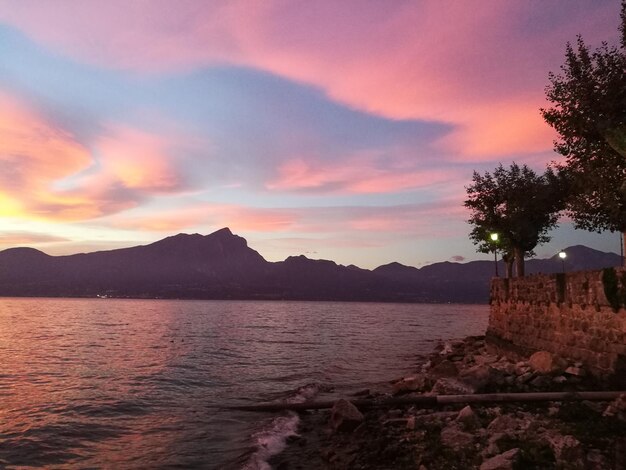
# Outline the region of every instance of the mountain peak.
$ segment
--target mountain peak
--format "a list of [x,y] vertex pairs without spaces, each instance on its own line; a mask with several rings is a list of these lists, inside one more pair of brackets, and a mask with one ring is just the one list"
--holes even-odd
[[[583,245],[576,245],[565,248],[563,251],[567,254],[574,255],[583,255],[598,254],[605,255],[610,253],[603,252]],[[557,252],[549,259],[556,259],[559,257],[559,253]]]
[[229,227],[224,227],[208,235],[208,236],[219,235],[228,235],[233,236],[233,234]]
[[385,273],[389,274],[394,273],[400,273],[413,272],[418,270],[417,268],[405,265],[398,262],[392,262],[385,265],[382,265],[374,269],[373,271],[379,273]]
[[43,252],[39,250],[33,248],[27,247],[17,247],[15,248],[11,248],[1,251],[0,250],[0,255],[6,258],[10,257],[14,258],[23,257],[30,259],[41,258],[49,258],[50,256]]

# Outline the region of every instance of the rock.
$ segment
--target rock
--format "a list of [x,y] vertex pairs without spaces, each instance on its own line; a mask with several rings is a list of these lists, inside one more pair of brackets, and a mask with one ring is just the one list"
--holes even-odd
[[353,393],[353,396],[357,397],[361,397],[370,395],[370,389],[364,389]]
[[406,427],[408,423],[408,418],[391,418],[382,421],[382,424],[386,426],[401,426]]
[[432,395],[456,395],[473,394],[477,391],[469,385],[456,379],[452,378],[441,378],[437,380],[430,393]]
[[605,411],[604,407],[601,403],[587,400],[585,400],[580,402],[580,404],[588,408],[596,413],[600,415]]
[[529,359],[528,364],[532,371],[542,374],[547,374],[562,373],[567,368],[568,364],[566,360],[559,356],[546,351],[540,351],[533,354]]
[[522,375],[526,373],[530,370],[530,367],[527,362],[523,361],[522,361],[515,363],[515,374],[518,375]]
[[469,431],[482,427],[479,419],[471,407],[467,405],[460,411],[456,419],[463,429]]
[[476,391],[481,391],[485,389],[490,382],[496,382],[498,377],[496,377],[497,373],[493,368],[487,365],[476,365],[462,372],[459,377],[466,384],[472,387]]
[[337,432],[350,432],[357,428],[364,420],[363,414],[350,402],[344,399],[339,399],[334,405],[331,411],[330,421],[333,429]]
[[531,355],[528,362],[532,370],[541,374],[548,374],[552,372],[553,368],[554,361],[553,356],[550,352],[546,351],[538,351]]
[[608,417],[616,416],[620,420],[626,422],[626,394],[621,394],[618,398],[611,402],[603,412],[603,416]]
[[572,375],[578,377],[582,377],[586,376],[586,370],[580,367],[570,366],[565,371],[566,374]]
[[336,455],[335,451],[331,448],[324,448],[320,449],[320,454],[323,460],[329,461]]
[[527,372],[517,377],[516,382],[518,384],[524,384],[532,379],[534,375],[532,372]]
[[452,411],[442,411],[440,412],[436,412],[425,414],[420,416],[416,416],[416,427],[421,428],[425,426],[430,424],[437,423],[442,424],[451,419],[456,417],[459,413]]
[[464,356],[462,362],[463,362],[463,366],[466,366],[470,364],[474,364],[475,363],[473,355],[468,353]]
[[586,460],[587,460],[587,468],[591,470],[604,470],[610,468],[608,464],[607,460],[601,452],[597,449],[592,449],[587,452]]
[[448,360],[444,360],[429,370],[429,375],[437,378],[446,377],[456,377],[459,371],[456,365],[452,361]]
[[416,420],[415,416],[410,416],[407,420],[406,424],[406,428],[410,430],[414,430],[416,426]]
[[485,458],[488,458],[500,453],[500,449],[497,443],[495,442],[489,441],[487,445],[480,454]]
[[507,414],[504,414],[497,417],[491,421],[487,428],[490,433],[505,433],[515,431],[519,427],[519,423],[517,419]]
[[442,430],[440,437],[442,445],[450,448],[456,451],[471,446],[473,442],[473,435],[469,433],[462,431],[457,423],[453,422]]
[[548,436],[548,441],[554,453],[556,461],[557,468],[566,468],[574,470],[585,468],[584,460],[585,456],[581,443],[574,437],[569,435],[563,436],[559,434]]
[[483,462],[480,467],[480,470],[512,470],[517,462],[519,458],[520,452],[520,448],[515,448],[507,451],[501,454],[495,456]]
[[558,384],[562,384],[567,382],[567,378],[562,375],[558,375],[560,376],[557,376],[552,379],[554,383]]
[[543,375],[539,375],[530,381],[529,384],[530,385],[535,388],[541,389],[549,387],[550,384],[551,386],[552,380],[550,377]]
[[465,346],[465,341],[462,339],[451,340],[451,345],[453,349],[457,349],[461,348]]
[[499,371],[505,374],[509,375],[513,375],[516,373],[516,369],[515,365],[510,362],[502,362],[494,365],[493,367]]
[[453,351],[452,345],[449,343],[445,343],[439,353],[441,356],[445,356],[452,353]]
[[497,356],[485,354],[486,355],[476,355],[474,359],[475,359],[476,364],[481,365],[487,365],[491,364],[496,363],[498,359]]
[[392,386],[392,391],[394,395],[395,395],[417,391],[423,391],[428,389],[428,381],[426,377],[422,375],[418,375],[416,376],[406,377],[396,382]]

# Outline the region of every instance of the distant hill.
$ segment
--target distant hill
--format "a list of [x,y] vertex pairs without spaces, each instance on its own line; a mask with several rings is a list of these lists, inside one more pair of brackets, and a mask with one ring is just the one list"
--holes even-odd
[[[281,262],[268,262],[257,252],[249,247],[245,239],[225,228],[208,235],[184,234],[175,235],[145,246],[65,256],[51,256],[31,248],[16,248],[0,251],[0,296],[94,297],[99,294],[114,297],[211,299],[268,299],[317,300],[484,303],[488,301],[490,279],[494,273],[494,262],[476,261],[465,263],[441,262],[418,268],[403,265],[395,262],[370,270],[340,265],[328,260],[313,260],[302,255],[290,257]],[[566,267],[568,271],[594,269],[620,265],[619,255],[597,251],[581,245],[567,248]],[[562,261],[556,255],[548,259],[527,260],[527,273],[542,273],[561,272]],[[504,265],[500,263],[500,272],[504,273]]]

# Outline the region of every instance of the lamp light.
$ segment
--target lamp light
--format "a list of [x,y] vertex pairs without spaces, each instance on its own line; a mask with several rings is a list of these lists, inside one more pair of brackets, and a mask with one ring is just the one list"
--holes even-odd
[[494,254],[495,274],[496,277],[499,277],[498,271],[497,256],[497,242],[499,238],[499,234],[496,232],[494,232],[490,234],[490,238],[493,243]]

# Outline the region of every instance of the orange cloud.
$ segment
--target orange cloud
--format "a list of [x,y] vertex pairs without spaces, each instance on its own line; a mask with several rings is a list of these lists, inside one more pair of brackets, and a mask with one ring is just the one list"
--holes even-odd
[[2,174],[5,180],[5,185],[18,185],[24,183],[23,177],[30,177],[33,183],[44,183],[58,179],[77,172],[85,168],[91,163],[91,158],[85,148],[74,140],[71,134],[48,122],[41,116],[24,104],[5,94],[0,93],[0,160],[5,168]]
[[0,94],[0,165],[2,169],[0,176],[1,187],[0,192],[1,216],[25,216],[40,204],[65,203],[52,194],[51,187],[55,181],[73,175],[89,166],[92,162],[89,152],[73,138],[71,134],[49,122],[42,116],[25,104],[5,94]]
[[109,132],[96,141],[95,146],[101,156],[102,172],[112,179],[120,181],[126,188],[156,192],[170,192],[181,188],[183,179],[176,168],[175,162],[176,158],[172,153],[170,141],[162,136],[157,135],[126,127],[116,126],[110,126]]
[[[81,220],[94,218],[134,207],[147,195],[184,191],[187,183],[177,169],[176,158],[172,149],[177,144],[164,136],[149,134],[135,129],[112,125],[89,149],[77,141],[71,133],[56,125],[31,106],[4,93],[0,93],[0,216],[58,220]],[[97,165],[92,155],[92,149],[100,160]]]

